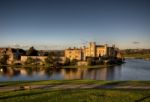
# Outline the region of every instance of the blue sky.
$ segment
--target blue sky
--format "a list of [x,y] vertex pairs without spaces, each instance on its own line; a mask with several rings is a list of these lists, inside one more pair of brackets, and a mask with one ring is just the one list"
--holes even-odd
[[[88,41],[94,41],[99,44],[103,44],[108,43],[109,45],[116,44],[116,46],[122,49],[127,48],[150,48],[150,39],[149,41],[150,35],[150,0],[1,0],[0,3],[0,47],[8,47],[6,46],[27,48],[30,46],[34,46],[38,49],[63,49],[69,46],[78,46],[78,47],[82,46],[84,42]],[[133,42],[138,42],[136,44]]]

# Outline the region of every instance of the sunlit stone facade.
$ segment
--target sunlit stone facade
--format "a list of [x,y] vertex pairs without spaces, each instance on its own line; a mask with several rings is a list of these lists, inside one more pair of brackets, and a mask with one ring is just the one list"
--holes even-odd
[[70,60],[74,59],[81,60],[82,58],[82,50],[81,49],[73,48],[74,49],[68,48],[70,49],[66,49],[65,52],[65,57],[70,59]]
[[115,57],[117,55],[117,51],[114,45],[111,47],[110,48],[107,44],[103,45],[96,45],[96,43],[94,42],[90,42],[87,47],[79,48],[81,49],[75,48],[70,49],[72,48],[70,48],[65,50],[65,58],[69,58],[70,60],[74,59],[81,60],[86,60],[87,57],[94,57],[107,56],[111,56]]

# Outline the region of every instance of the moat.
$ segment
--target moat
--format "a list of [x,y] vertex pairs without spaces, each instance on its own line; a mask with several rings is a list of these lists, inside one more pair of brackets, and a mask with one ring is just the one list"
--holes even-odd
[[9,67],[4,69],[6,70],[1,70],[0,73],[0,81],[8,81],[27,80],[60,80],[67,79],[65,80],[72,79],[86,79],[105,80],[150,80],[150,61],[146,61],[141,59],[126,59],[126,63],[119,65],[107,68],[85,68],[76,68],[58,69],[60,68],[54,69],[36,68],[13,68]]

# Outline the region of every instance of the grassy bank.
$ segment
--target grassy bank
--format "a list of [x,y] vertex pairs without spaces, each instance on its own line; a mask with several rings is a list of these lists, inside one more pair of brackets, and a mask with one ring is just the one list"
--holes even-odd
[[87,83],[95,84],[93,83],[100,84],[104,84],[109,82],[111,81],[103,81],[89,80],[43,80],[41,81],[14,81],[0,82],[0,87],[7,86],[12,86],[27,85],[46,85],[51,84],[55,85],[60,84],[89,84]]
[[124,86],[128,85],[135,86],[150,86],[150,81],[110,81],[94,80],[44,80],[42,81],[14,81],[0,82],[0,87],[8,86],[12,86],[27,85],[47,85],[51,84],[55,85],[62,84],[91,84],[106,85],[113,85]]
[[[58,89],[34,89],[30,90],[24,90],[14,91],[0,92],[0,102],[150,102],[150,90],[143,90],[115,89]],[[48,81],[25,81],[5,82],[0,82],[0,87],[10,86],[29,85],[43,85],[54,84],[52,85],[63,84],[85,84],[89,85],[90,84],[109,85],[119,85],[123,86],[123,85],[142,86],[150,86],[150,81],[107,81],[87,80],[50,80]]]

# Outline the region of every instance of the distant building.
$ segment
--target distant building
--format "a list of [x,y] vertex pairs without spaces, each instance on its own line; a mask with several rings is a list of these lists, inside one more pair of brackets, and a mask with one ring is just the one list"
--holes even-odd
[[94,57],[106,56],[117,57],[117,50],[114,45],[111,47],[110,48],[107,44],[103,45],[96,45],[96,43],[94,42],[90,42],[87,47],[79,48],[81,49],[77,48],[69,48],[65,50],[65,58],[67,58],[71,60],[74,59],[76,59],[80,61],[84,61],[85,60],[89,57],[93,57],[96,58]]
[[68,48],[70,49],[66,49],[65,52],[65,57],[70,59],[70,60],[74,59],[81,60],[82,58],[82,50],[81,49],[73,48],[74,49]]
[[4,54],[8,55],[8,59],[7,63],[9,64],[13,64],[15,61],[20,60],[21,57],[20,56],[25,54],[25,51],[21,49],[9,48],[0,48],[0,56],[4,55]]
[[112,57],[116,57],[121,59],[122,58],[122,54],[119,51],[119,49],[115,48],[114,44],[112,47],[111,45],[111,47],[106,44],[104,45],[96,45],[96,43],[94,42],[90,42],[86,47],[78,48],[69,48],[65,50],[58,50],[46,51],[42,50],[38,51],[38,55],[36,56],[27,56],[25,51],[21,49],[7,48],[0,48],[0,58],[5,54],[9,56],[7,63],[10,64],[22,64],[26,61],[28,57],[32,57],[30,58],[35,59],[36,63],[43,64],[44,61],[45,63],[45,60],[50,52],[54,52],[56,58],[58,58],[58,61],[63,64],[66,60],[67,58],[71,60],[75,59],[79,62],[76,64],[80,65],[84,65],[88,64],[86,62],[87,58],[99,58],[103,56]]

